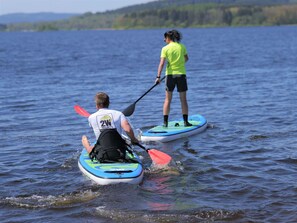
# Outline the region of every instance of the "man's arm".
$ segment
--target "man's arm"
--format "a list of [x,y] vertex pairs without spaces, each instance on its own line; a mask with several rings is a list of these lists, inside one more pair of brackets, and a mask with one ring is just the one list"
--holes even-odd
[[121,126],[130,138],[132,143],[137,143],[139,142],[137,138],[135,136],[133,130],[131,126],[127,120],[123,120],[121,123]]

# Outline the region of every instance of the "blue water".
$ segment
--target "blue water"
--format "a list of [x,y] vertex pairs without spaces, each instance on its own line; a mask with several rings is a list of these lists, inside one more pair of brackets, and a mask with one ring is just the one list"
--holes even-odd
[[[105,90],[111,97],[111,108],[122,110],[132,103],[154,84],[161,48],[164,44],[163,39],[164,30],[51,32],[0,33],[0,184],[0,222],[194,222],[297,222],[297,216],[297,47],[297,27],[251,27],[238,28],[182,29],[184,43],[187,47],[190,60],[187,64],[187,71],[189,87],[188,98],[190,114],[200,113],[209,121],[209,128],[201,134],[163,144],[157,143],[144,144],[149,148],[155,148],[173,156],[174,162],[167,169],[154,169],[148,156],[142,149],[135,148],[142,157],[146,169],[143,183],[139,185],[124,185],[98,186],[82,175],[76,164],[81,150],[81,137],[84,133],[94,140],[93,131],[88,127],[87,120],[74,112],[73,107],[77,103],[90,112],[96,111],[93,98],[96,92]],[[135,128],[145,129],[162,122],[162,106],[164,98],[164,84],[160,84],[137,103],[134,114],[130,118]],[[170,119],[181,118],[181,109],[177,92],[174,92]]]

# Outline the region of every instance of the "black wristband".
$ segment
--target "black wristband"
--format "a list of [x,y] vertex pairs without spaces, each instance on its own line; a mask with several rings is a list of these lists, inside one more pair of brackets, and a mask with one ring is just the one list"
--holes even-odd
[[159,79],[161,77],[159,76],[155,77]]

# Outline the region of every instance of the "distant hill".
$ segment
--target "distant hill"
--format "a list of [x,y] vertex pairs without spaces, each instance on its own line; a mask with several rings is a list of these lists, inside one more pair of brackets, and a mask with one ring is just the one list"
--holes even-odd
[[143,4],[139,4],[125,7],[115,10],[114,10],[110,12],[121,13],[130,13],[145,10],[155,10],[165,8],[181,6],[187,5],[202,4],[212,4],[210,3],[225,5],[246,5],[256,6],[271,5],[296,4],[297,0],[157,0],[155,1]]
[[58,13],[42,12],[40,13],[14,13],[2,15],[0,15],[0,24],[5,24],[24,23],[29,23],[44,22],[48,22],[67,19],[76,16],[80,14],[68,13]]
[[0,16],[0,31],[47,31],[70,30],[119,29],[137,29],[177,27],[213,27],[236,26],[254,26],[289,25],[297,25],[297,0],[160,0],[144,4],[140,4],[109,11],[93,13],[89,12],[75,16],[67,14],[70,18],[57,20],[57,17],[52,21],[29,23],[19,23],[9,24],[2,22]]

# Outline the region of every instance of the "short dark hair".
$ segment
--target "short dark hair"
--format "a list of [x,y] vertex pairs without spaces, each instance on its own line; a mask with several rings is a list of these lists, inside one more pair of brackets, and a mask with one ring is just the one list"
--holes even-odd
[[109,102],[109,97],[106,93],[102,92],[98,92],[95,97],[95,101],[97,106],[99,107],[99,106],[104,108],[108,108],[109,106],[110,100]]
[[182,38],[182,35],[179,31],[175,30],[170,30],[172,31],[168,31],[164,33],[164,37],[167,38],[167,37],[174,42],[180,42]]

